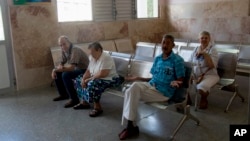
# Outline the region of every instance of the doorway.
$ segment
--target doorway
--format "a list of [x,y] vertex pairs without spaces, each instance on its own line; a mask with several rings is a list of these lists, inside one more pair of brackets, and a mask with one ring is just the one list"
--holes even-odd
[[8,6],[6,0],[1,0],[0,3],[0,94],[14,89],[14,79],[13,62],[12,53],[10,36],[9,32],[10,26],[8,18]]

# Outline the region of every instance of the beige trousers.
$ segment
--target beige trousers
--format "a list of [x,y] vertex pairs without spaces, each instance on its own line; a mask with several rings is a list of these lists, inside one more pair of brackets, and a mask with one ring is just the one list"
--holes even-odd
[[158,102],[167,101],[169,98],[165,96],[161,93],[155,89],[156,88],[152,86],[147,82],[134,82],[125,92],[123,109],[122,122],[122,126],[124,123],[124,118],[128,120],[134,121],[136,120],[139,102],[141,99],[141,101],[150,102]]

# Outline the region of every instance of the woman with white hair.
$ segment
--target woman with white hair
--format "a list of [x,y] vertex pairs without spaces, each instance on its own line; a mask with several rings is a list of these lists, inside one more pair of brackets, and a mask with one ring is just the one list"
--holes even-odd
[[201,109],[207,109],[208,105],[207,96],[209,95],[210,89],[213,86],[219,81],[219,77],[217,73],[218,55],[217,51],[213,46],[211,42],[211,38],[210,33],[206,31],[202,31],[199,35],[199,38],[200,46],[197,47],[192,54],[190,60],[194,65],[194,74],[197,81],[197,85],[196,87],[198,91],[201,96],[199,107]]

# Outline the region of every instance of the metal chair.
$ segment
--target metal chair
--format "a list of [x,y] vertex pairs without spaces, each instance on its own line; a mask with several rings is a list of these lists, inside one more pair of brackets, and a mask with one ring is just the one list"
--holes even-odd
[[240,50],[238,58],[237,68],[237,72],[250,73],[250,54],[249,56],[250,52],[250,45],[241,45],[240,48]]
[[184,78],[182,87],[177,89],[174,95],[171,99],[169,99],[167,103],[147,103],[155,107],[162,109],[168,109],[166,108],[170,105],[172,105],[176,106],[176,108],[180,109],[184,109],[184,114],[182,118],[179,122],[177,126],[172,134],[169,138],[168,140],[173,140],[175,136],[180,129],[186,121],[190,119],[196,122],[196,125],[199,125],[200,123],[199,119],[198,119],[190,113],[190,105],[188,105],[187,101],[189,96],[190,82],[192,71],[192,64],[188,62],[185,62],[185,78]]
[[[220,44],[213,46],[217,49],[218,53],[218,64],[217,71],[220,78],[219,82],[215,85],[218,85],[220,90],[231,92],[233,92],[233,96],[230,99],[228,103],[224,112],[228,112],[230,105],[231,107],[232,102],[236,96],[239,96],[241,99],[243,103],[244,101],[244,97],[239,93],[238,89],[238,85],[235,80],[236,72],[237,61],[239,50],[237,45],[231,44]],[[196,91],[195,102],[195,110],[197,110],[198,97],[198,93]]]
[[179,55],[183,58],[185,62],[188,62],[189,61],[192,54],[195,48],[193,48],[185,46],[181,46],[179,50],[178,56]]
[[156,45],[155,43],[139,42],[136,45],[136,49],[134,58],[132,59],[144,61],[148,61],[153,62],[154,58],[154,54]]
[[130,67],[131,60],[133,56],[130,54],[115,52],[111,52],[111,56],[113,59],[115,63],[117,73],[122,76],[124,77],[128,75]]

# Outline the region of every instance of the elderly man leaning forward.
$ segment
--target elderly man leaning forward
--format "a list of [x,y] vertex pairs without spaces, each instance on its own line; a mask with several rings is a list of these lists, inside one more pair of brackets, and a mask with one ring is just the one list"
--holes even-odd
[[170,99],[173,95],[177,87],[181,86],[184,76],[185,78],[185,71],[184,62],[182,58],[178,55],[173,53],[172,49],[175,45],[174,42],[174,38],[170,35],[164,35],[162,41],[162,54],[156,57],[154,61],[153,65],[151,69],[152,78],[131,77],[125,79],[133,81],[137,80],[146,81],[148,82],[134,82],[129,89],[125,91],[123,111],[122,118],[122,125],[125,118],[128,121],[127,126],[119,135],[120,140],[122,140],[135,136],[139,135],[139,128],[135,124],[138,109],[138,105],[140,100],[147,102],[157,102],[166,101]]
[[61,47],[62,53],[62,59],[61,63],[52,70],[52,74],[51,75],[55,82],[59,94],[60,95],[52,100],[56,101],[63,100],[70,98],[70,101],[65,104],[64,108],[72,107],[77,104],[79,103],[79,98],[78,100],[77,94],[74,88],[74,84],[72,80],[76,78],[78,75],[83,74],[88,66],[89,62],[88,56],[79,48],[74,46],[73,45],[66,36],[60,36],[58,40],[59,46]]

